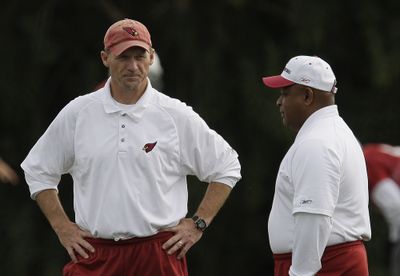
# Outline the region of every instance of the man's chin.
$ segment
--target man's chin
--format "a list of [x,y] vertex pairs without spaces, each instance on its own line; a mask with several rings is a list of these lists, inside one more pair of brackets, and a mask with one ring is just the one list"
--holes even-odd
[[141,82],[140,79],[136,78],[127,78],[124,83],[125,86],[127,87],[134,88],[139,86]]
[[124,81],[125,85],[128,86],[137,86],[140,82],[141,81],[137,78],[133,78],[134,77],[130,78],[126,78]]

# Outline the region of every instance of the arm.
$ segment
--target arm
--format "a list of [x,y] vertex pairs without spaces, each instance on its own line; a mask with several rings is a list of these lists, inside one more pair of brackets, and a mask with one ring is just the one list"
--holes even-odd
[[308,213],[295,213],[294,216],[295,222],[294,237],[292,255],[292,264],[289,273],[290,276],[314,276],[321,268],[321,259],[329,238],[331,232],[332,226],[331,218],[324,215]]
[[94,252],[94,248],[83,238],[88,237],[92,237],[90,233],[81,229],[74,223],[70,221],[63,208],[57,195],[57,191],[53,189],[45,190],[37,194],[36,200],[40,208],[48,220],[51,226],[57,235],[61,243],[65,248],[73,261],[76,262],[77,260],[75,252],[84,258],[88,258],[86,251]]
[[4,182],[8,182],[14,185],[16,185],[17,184],[19,180],[17,175],[13,169],[4,161],[0,158],[0,181]]
[[196,216],[197,215],[205,220],[207,225],[209,225],[217,214],[220,209],[223,205],[228,197],[232,189],[231,187],[225,184],[216,182],[211,182],[208,186],[207,190],[196,212]]
[[[196,211],[195,215],[205,220],[206,224],[210,224],[228,197],[232,189],[241,178],[240,169],[241,169],[237,154],[221,136],[209,128],[203,119],[189,107],[185,106],[179,106],[179,112],[174,113],[178,133],[180,140],[180,152],[181,166],[178,172],[182,175],[195,175],[201,181],[209,184],[206,192],[201,202]],[[164,230],[173,232],[176,234],[163,244],[163,247],[170,255],[178,252],[177,259],[183,258],[186,253],[202,236],[202,231],[197,228],[192,218],[184,218],[176,226]]]
[[[166,229],[164,231],[171,231],[175,233],[175,235],[163,244],[163,249],[165,249],[169,255],[173,254],[179,250],[178,259],[183,257],[186,253],[195,243],[199,241],[203,234],[201,230],[197,229],[194,222],[191,218],[183,218],[177,226]],[[196,212],[196,215],[204,219],[208,225],[210,224],[228,197],[231,191],[231,187],[222,183],[215,182],[211,182],[208,186],[207,190]]]
[[77,115],[79,111],[86,102],[81,98],[77,98],[63,108],[33,147],[21,165],[25,173],[25,178],[31,194],[31,198],[37,201],[39,206],[57,235],[61,243],[65,247],[73,261],[77,262],[76,253],[84,257],[88,256],[84,249],[93,251],[93,247],[82,238],[90,236],[90,233],[82,230],[67,217],[57,195],[58,185],[63,174],[70,173],[75,159],[74,144]]
[[378,207],[387,221],[389,228],[389,241],[394,242],[400,241],[400,189],[398,184],[389,178],[385,178],[377,183],[375,187],[371,193],[371,198]]
[[292,177],[294,189],[293,206],[292,214],[294,219],[292,259],[292,264],[289,274],[291,276],[308,276],[315,275],[321,268],[321,258],[329,239],[332,228],[332,219],[339,193],[341,172],[341,161],[340,157],[335,150],[331,150],[323,140],[314,139],[305,141],[296,149],[296,153],[293,158]]

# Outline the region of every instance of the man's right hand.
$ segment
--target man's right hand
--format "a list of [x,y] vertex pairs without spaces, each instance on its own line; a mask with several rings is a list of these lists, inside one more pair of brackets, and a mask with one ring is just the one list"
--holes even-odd
[[44,190],[38,193],[35,198],[42,211],[50,223],[57,235],[62,245],[65,247],[73,262],[77,262],[77,258],[76,253],[77,253],[84,258],[88,258],[90,256],[86,252],[94,252],[95,249],[83,238],[92,237],[90,232],[83,230],[69,219],[64,210],[58,197],[58,191],[54,189],[47,189],[49,190]]
[[92,237],[89,231],[85,231],[78,227],[78,225],[72,222],[69,222],[60,227],[56,231],[56,232],[61,243],[66,249],[71,258],[73,262],[77,262],[77,258],[76,253],[77,253],[84,258],[88,258],[89,256],[87,252],[93,253],[95,250],[93,246],[83,238]]

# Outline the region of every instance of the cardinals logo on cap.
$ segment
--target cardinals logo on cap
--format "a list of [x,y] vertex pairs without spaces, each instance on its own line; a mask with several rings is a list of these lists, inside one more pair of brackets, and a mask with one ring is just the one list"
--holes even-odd
[[157,141],[153,143],[149,143],[145,144],[143,148],[141,149],[143,150],[147,153],[153,150],[154,146],[155,147],[157,143]]
[[128,33],[133,36],[137,36],[138,34],[138,33],[134,28],[130,27],[123,27],[123,31],[124,30]]

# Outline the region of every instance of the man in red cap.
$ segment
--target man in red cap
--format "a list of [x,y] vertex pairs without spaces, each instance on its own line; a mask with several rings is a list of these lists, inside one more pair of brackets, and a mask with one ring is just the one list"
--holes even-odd
[[263,78],[264,85],[273,88],[279,88],[281,92],[277,102],[284,125],[297,132],[295,141],[282,160],[277,177],[274,197],[268,223],[269,239],[275,262],[275,276],[303,276],[308,275],[331,276],[343,275],[350,276],[368,276],[367,256],[362,240],[369,240],[371,235],[368,206],[368,188],[366,167],[361,147],[351,130],[339,115],[335,103],[336,79],[330,65],[320,58],[313,56],[298,56],[291,59],[286,65],[281,75]]
[[[238,155],[223,138],[210,128],[191,107],[154,89],[148,77],[155,54],[147,28],[140,22],[128,18],[115,23],[107,30],[104,40],[104,49],[101,53],[102,63],[108,68],[110,77],[103,88],[73,100],[60,112],[21,165],[33,199],[37,202],[72,259],[64,268],[64,275],[125,275],[158,276],[187,275],[185,254],[200,238],[227,198],[231,190],[241,177]],[[64,212],[57,195],[57,188],[61,175],[66,173],[71,174],[74,182],[74,200],[75,222],[71,221]],[[209,183],[207,190],[194,216],[186,218],[188,197],[186,175],[196,175],[201,181]]]
[[390,276],[396,276],[400,275],[400,146],[395,146],[383,143],[372,143],[363,145],[364,154],[366,161],[367,167],[370,196],[371,201],[378,207],[387,222],[389,233],[388,237],[391,246],[390,259]]

